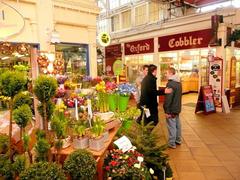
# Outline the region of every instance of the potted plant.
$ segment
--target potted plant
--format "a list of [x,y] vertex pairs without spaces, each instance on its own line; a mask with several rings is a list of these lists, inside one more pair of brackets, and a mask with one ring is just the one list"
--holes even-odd
[[14,169],[16,180],[17,178],[18,176],[19,178],[20,173],[24,171],[27,167],[28,166],[27,161],[27,160],[24,154],[22,155],[17,155],[15,158],[13,165],[13,171]]
[[0,154],[6,154],[8,150],[9,146],[8,148],[9,144],[9,137],[8,136],[4,134],[0,134]]
[[45,131],[39,130],[37,132],[36,131],[37,141],[34,148],[35,148],[36,155],[36,159],[34,159],[38,162],[43,161],[47,161],[48,159],[48,152],[50,148],[50,145],[46,139],[46,135]]
[[3,156],[1,153],[0,158],[0,179],[6,180],[10,180],[14,179],[14,172],[12,167],[12,163],[7,155],[4,154]]
[[86,180],[91,180],[95,179],[96,171],[96,162],[92,154],[86,150],[77,150],[68,156],[64,163],[63,169],[69,174],[72,180],[77,180],[81,179]]
[[23,73],[15,71],[6,71],[0,75],[0,90],[2,95],[8,97],[9,97],[9,102],[10,116],[9,121],[10,119],[9,128],[9,150],[11,162],[13,160],[12,151],[12,129],[13,111],[13,102],[14,96],[24,89],[27,83],[27,79],[24,75]]
[[73,140],[73,147],[76,149],[83,149],[88,147],[89,145],[89,139],[86,135],[86,126],[82,121],[81,123],[75,124],[74,129],[74,134],[75,136]]
[[110,82],[112,81],[107,81],[106,84],[106,90],[108,94],[108,100],[109,110],[112,111],[116,111],[117,107],[117,96],[116,91],[117,85],[114,81]]
[[30,106],[30,108],[33,102],[31,97],[30,96],[29,92],[28,91],[24,91],[22,92],[21,92],[16,95],[15,96],[13,100],[13,109],[16,109],[20,106],[24,104],[26,104]]
[[166,167],[166,171],[165,172],[166,176],[166,180],[172,180],[173,178],[173,173],[171,168],[169,164],[167,164]]
[[103,122],[99,117],[95,117],[95,121],[94,119],[93,124],[90,130],[91,134],[91,138],[89,140],[89,145],[90,149],[97,151],[98,151],[104,148],[104,138],[103,134],[105,126],[104,120]]
[[[40,75],[35,82],[35,85],[33,90],[38,99],[41,103],[40,106],[42,106],[41,109],[40,114],[42,117],[43,123],[43,128],[47,133],[48,127],[48,116],[47,111],[49,103],[50,104],[49,102],[53,96],[55,96],[56,91],[57,87],[57,82],[55,78],[45,75]],[[40,108],[38,109],[39,111],[40,109]]]
[[54,163],[43,162],[40,162],[32,164],[28,169],[27,169],[20,174],[20,180],[32,180],[36,179],[47,180],[66,180],[66,177],[61,167]]
[[105,83],[106,82],[103,81],[99,82],[96,86],[97,95],[98,101],[98,108],[100,113],[103,113],[108,111],[109,110],[108,101],[108,96],[107,96]]

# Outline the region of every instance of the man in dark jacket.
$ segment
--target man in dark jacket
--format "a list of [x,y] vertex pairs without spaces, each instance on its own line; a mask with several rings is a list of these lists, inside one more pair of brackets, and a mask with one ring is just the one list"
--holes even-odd
[[176,144],[180,145],[181,143],[181,125],[179,117],[179,115],[181,111],[182,88],[182,84],[181,86],[179,75],[178,77],[174,68],[169,68],[167,72],[167,73],[168,80],[167,87],[172,89],[172,93],[166,94],[165,97],[164,105],[163,105],[166,116],[167,124],[169,135],[169,137],[168,144],[170,148],[176,148]]
[[[141,85],[141,89],[140,106],[143,107],[148,108],[150,112],[150,116],[148,117],[147,118],[145,114],[144,123],[145,124],[147,124],[152,121],[155,124],[153,125],[157,125],[158,121],[158,107],[157,96],[160,95],[164,95],[164,90],[157,90],[156,82],[157,78],[156,79],[157,71],[157,66],[156,66],[152,64],[148,66],[148,73],[144,78],[142,81]],[[171,92],[173,90],[165,90],[165,93]]]

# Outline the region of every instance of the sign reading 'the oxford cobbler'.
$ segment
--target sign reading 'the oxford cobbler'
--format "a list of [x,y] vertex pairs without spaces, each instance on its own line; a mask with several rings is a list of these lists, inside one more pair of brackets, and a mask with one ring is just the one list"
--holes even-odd
[[159,37],[158,39],[159,47],[158,51],[169,51],[173,50],[190,49],[199,48],[208,47],[210,41],[212,36],[212,30],[210,29],[204,29],[206,30],[202,30],[185,33],[172,35],[168,36]]
[[124,44],[125,54],[126,55],[142,54],[149,53],[153,53],[154,51],[154,39],[152,38],[150,39],[149,39],[137,41],[126,43]]

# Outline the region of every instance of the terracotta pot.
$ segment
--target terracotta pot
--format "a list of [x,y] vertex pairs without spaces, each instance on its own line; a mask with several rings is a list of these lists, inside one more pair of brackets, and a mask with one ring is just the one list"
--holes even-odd
[[91,150],[98,151],[102,150],[104,147],[104,136],[99,136],[101,137],[93,138],[89,139],[89,147]]
[[83,137],[79,138],[74,138],[73,141],[73,147],[76,149],[84,149],[88,147],[89,145],[89,138],[87,137]]

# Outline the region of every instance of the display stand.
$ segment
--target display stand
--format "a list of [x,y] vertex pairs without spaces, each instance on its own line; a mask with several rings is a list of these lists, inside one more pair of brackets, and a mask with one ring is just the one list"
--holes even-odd
[[216,112],[216,108],[215,107],[213,93],[212,86],[210,85],[206,86],[201,86],[199,95],[198,96],[198,100],[196,105],[195,112],[196,113],[203,110],[204,114],[214,113]]

